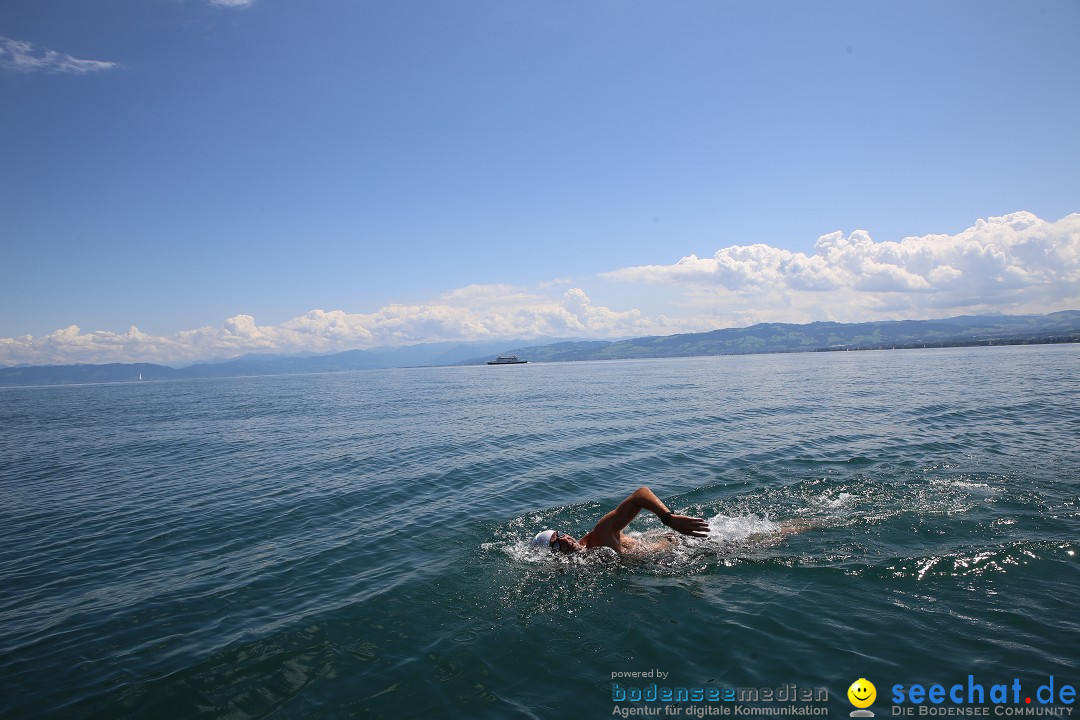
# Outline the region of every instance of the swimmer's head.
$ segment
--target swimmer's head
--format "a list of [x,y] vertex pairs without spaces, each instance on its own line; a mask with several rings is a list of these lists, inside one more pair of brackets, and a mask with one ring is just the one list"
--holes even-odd
[[535,548],[543,549],[546,548],[554,552],[570,553],[582,548],[574,537],[564,533],[553,530],[544,530],[536,535],[530,544]]

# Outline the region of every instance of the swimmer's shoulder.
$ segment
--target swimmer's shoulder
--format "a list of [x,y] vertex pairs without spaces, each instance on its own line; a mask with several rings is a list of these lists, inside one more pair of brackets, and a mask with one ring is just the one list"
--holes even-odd
[[624,555],[641,559],[653,558],[672,552],[678,545],[678,538],[673,534],[665,533],[660,535],[650,534],[640,536],[624,534],[622,538],[622,546],[620,553]]
[[610,548],[620,553],[624,551],[624,542],[630,538],[620,532],[618,537],[599,534],[594,531],[591,531],[582,538],[581,543],[587,548],[594,548],[605,547]]

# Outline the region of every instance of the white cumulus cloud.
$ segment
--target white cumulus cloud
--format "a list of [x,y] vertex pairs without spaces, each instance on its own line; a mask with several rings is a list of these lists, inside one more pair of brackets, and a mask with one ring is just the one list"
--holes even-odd
[[961,233],[910,237],[897,242],[875,242],[866,231],[836,232],[819,237],[812,253],[797,253],[763,244],[724,247],[706,259],[690,255],[671,264],[623,268],[604,275],[622,290],[626,283],[650,283],[674,289],[665,315],[596,304],[580,286],[561,291],[548,282],[533,290],[509,285],[469,285],[424,302],[389,304],[368,313],[316,309],[277,325],[260,325],[252,315],[238,314],[220,324],[158,336],[132,327],[126,332],[85,331],[74,325],[37,337],[0,338],[0,365],[143,362],[181,364],[253,353],[329,352],[427,342],[570,336],[604,338],[691,332],[770,321],[796,322],[934,318],[973,313],[1041,313],[1080,308],[1080,213],[1051,223],[1022,212],[980,221]]
[[815,320],[858,321],[897,318],[925,318],[977,312],[1041,313],[1080,307],[1080,214],[1073,214],[1055,222],[1045,221],[1026,211],[987,219],[955,235],[939,234],[905,238],[898,242],[875,242],[866,231],[857,230],[846,236],[838,231],[818,238],[811,255],[762,244],[724,247],[704,259],[691,254],[671,264],[629,267],[604,274],[610,280],[672,285],[684,291],[688,304],[697,310],[700,322],[715,327],[773,320],[800,322]]
[[257,353],[328,352],[424,342],[576,335],[607,337],[643,334],[661,329],[662,325],[643,316],[638,310],[618,311],[594,304],[582,289],[574,288],[557,297],[548,297],[507,285],[475,285],[453,290],[432,301],[412,305],[392,303],[368,314],[316,309],[278,325],[259,325],[253,316],[242,314],[228,318],[220,327],[204,327],[161,336],[144,333],[134,326],[125,333],[102,331],[85,332],[73,325],[39,337],[0,338],[0,365],[141,362],[178,364]]
[[15,72],[36,72],[84,74],[116,68],[119,65],[115,62],[79,59],[67,54],[48,49],[34,47],[33,43],[0,36],[0,70]]

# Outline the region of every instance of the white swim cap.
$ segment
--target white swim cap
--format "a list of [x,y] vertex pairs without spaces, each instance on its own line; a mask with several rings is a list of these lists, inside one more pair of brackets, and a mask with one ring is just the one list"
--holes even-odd
[[535,547],[549,549],[552,538],[556,535],[556,531],[552,530],[544,530],[536,535],[533,539],[531,544]]

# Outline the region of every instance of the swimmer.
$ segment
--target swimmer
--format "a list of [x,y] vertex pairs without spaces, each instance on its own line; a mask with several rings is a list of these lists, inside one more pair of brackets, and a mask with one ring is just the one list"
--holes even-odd
[[[594,527],[579,540],[567,534],[553,530],[546,530],[537,534],[532,541],[533,546],[563,553],[570,553],[594,547],[608,547],[620,553],[638,551],[640,542],[622,532],[643,508],[658,516],[663,524],[681,534],[699,538],[707,536],[709,529],[707,521],[703,518],[674,514],[647,486],[639,488],[599,520]],[[673,535],[668,542],[675,540]]]

